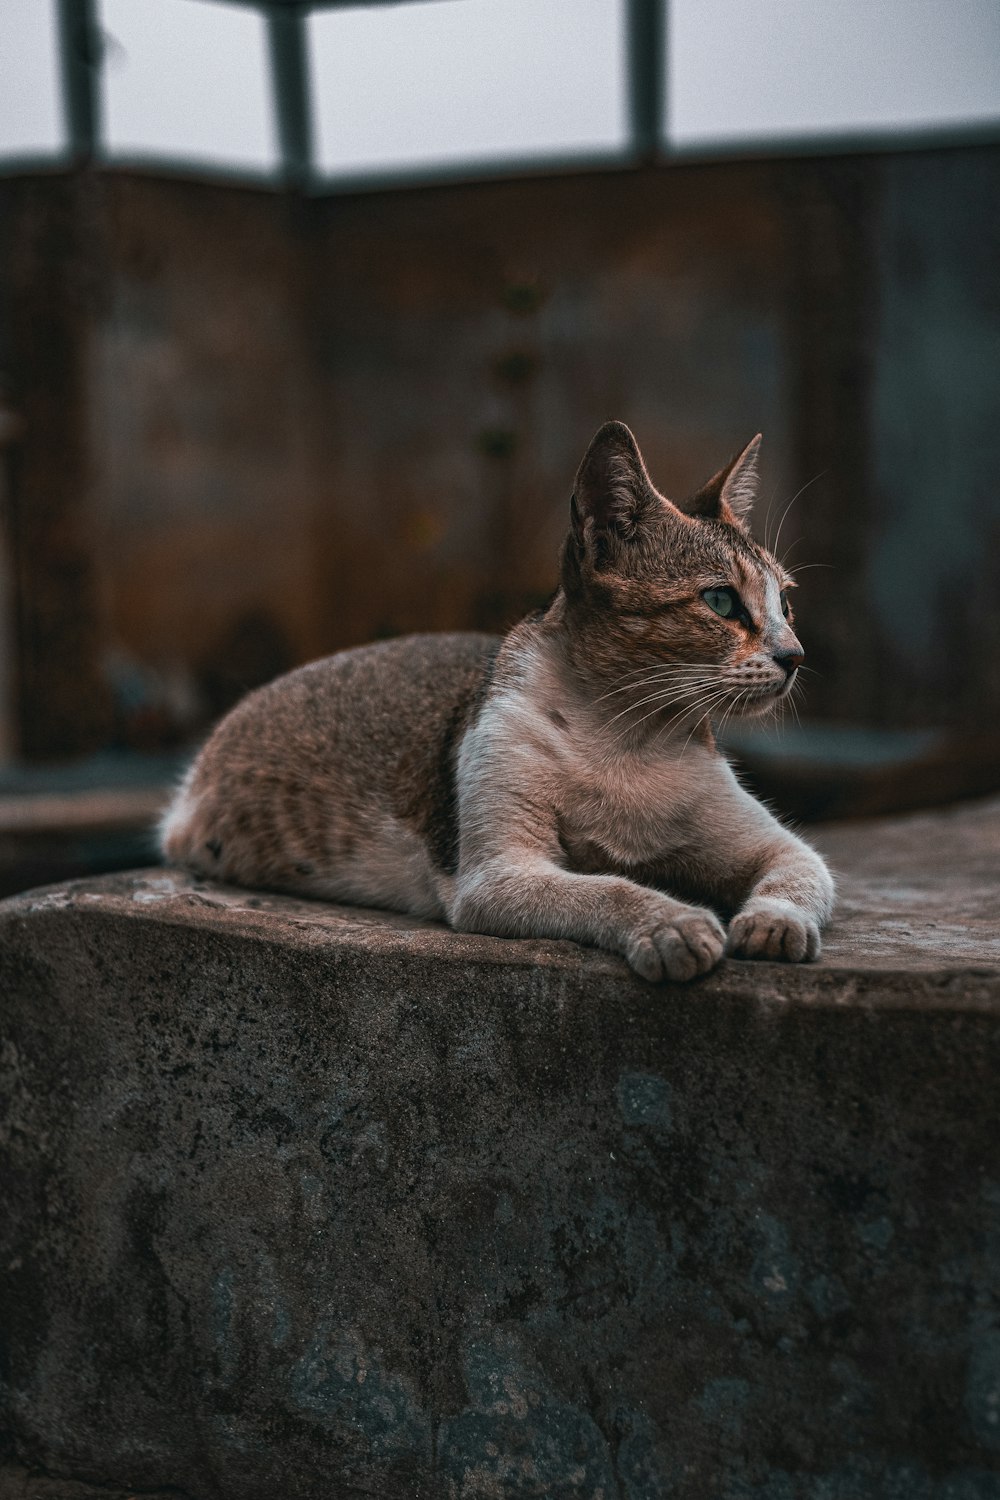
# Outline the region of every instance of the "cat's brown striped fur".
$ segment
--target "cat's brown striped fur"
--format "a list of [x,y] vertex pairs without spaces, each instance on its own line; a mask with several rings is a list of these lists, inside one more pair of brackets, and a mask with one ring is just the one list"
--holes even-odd
[[[195,762],[161,826],[164,855],[205,875],[242,884],[391,907],[446,920],[457,928],[498,934],[570,937],[619,951],[647,979],[690,979],[712,968],[726,949],[736,957],[814,958],[834,895],[823,860],[740,786],[713,742],[712,714],[765,711],[787,694],[802,654],[780,594],[792,582],[744,526],[755,488],[757,440],[681,507],[654,490],[629,429],[609,422],[594,439],[578,473],[558,590],[547,608],[521,622],[502,639],[475,635],[414,636],[348,651],[298,670],[250,695],[219,725]],[[747,610],[746,623],[718,617],[702,596],[719,587],[735,588]]]

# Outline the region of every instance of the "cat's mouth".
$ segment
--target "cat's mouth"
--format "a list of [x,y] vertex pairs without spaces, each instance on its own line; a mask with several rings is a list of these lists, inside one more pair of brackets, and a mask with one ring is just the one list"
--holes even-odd
[[737,706],[736,713],[740,716],[752,716],[762,713],[783,701],[790,695],[797,674],[793,672],[780,684],[762,687],[746,697]]

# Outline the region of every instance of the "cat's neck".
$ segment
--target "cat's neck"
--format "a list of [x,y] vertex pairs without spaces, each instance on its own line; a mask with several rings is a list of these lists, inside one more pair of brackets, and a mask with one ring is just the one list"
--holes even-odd
[[716,745],[709,716],[696,708],[688,708],[673,701],[658,703],[659,694],[643,688],[644,673],[637,683],[625,666],[620,674],[607,681],[597,677],[590,668],[565,611],[558,598],[541,619],[526,621],[510,637],[522,637],[516,644],[524,688],[539,711],[578,742],[592,745],[595,755],[605,758],[625,755],[671,759],[695,747],[715,753]]

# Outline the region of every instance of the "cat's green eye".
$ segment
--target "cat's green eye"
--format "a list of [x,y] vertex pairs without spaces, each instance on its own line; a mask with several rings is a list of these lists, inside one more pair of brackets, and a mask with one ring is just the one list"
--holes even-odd
[[789,612],[786,592],[782,590],[779,597],[781,609],[784,616],[787,617]]
[[738,596],[734,590],[729,588],[710,588],[702,592],[702,598],[715,613],[724,618],[735,618],[741,611],[742,607]]

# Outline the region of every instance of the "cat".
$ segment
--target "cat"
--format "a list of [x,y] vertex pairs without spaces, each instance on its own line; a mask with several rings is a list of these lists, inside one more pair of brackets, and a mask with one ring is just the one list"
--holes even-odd
[[499,638],[477,634],[414,635],[348,650],[301,668],[250,694],[219,724],[194,762],[160,826],[163,855],[203,876],[245,885],[406,911],[477,933],[573,939],[617,952],[646,980],[688,981],[711,970],[723,956],[796,961],[815,959],[833,902],[833,881],[821,858],[740,785],[713,738],[712,716],[767,713],[787,698],[803,659],[787,594],[793,580],[749,532],[747,519],[755,494],[760,435],[684,503],[672,504],[653,487],[633,435],[624,424],[610,421],[594,437],[577,473],[558,587],[549,603]]

